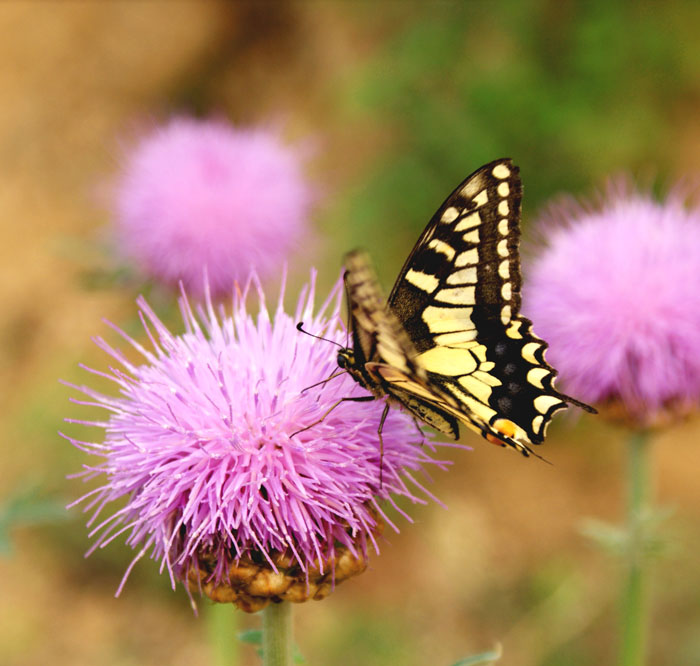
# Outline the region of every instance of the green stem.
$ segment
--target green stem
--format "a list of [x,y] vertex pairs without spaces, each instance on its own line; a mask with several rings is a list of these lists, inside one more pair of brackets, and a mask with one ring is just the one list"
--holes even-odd
[[651,492],[649,443],[649,435],[646,431],[631,434],[628,445],[627,532],[629,537],[624,585],[622,595],[622,627],[620,666],[641,666],[645,663],[648,614],[648,567],[645,557],[645,517],[648,513]]
[[238,622],[238,610],[231,604],[213,603],[204,609],[211,653],[211,666],[235,666],[240,663],[239,650],[239,641],[237,637],[239,623]]
[[262,639],[263,653],[263,666],[292,666],[292,621],[291,604],[287,602],[269,604],[262,612],[263,620],[263,635]]

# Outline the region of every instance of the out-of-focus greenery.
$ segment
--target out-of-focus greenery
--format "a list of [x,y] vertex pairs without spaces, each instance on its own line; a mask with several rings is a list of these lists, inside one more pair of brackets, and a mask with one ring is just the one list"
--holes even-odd
[[[383,148],[345,203],[344,218],[358,244],[366,238],[395,252],[391,265],[406,251],[439,204],[468,173],[494,158],[510,156],[521,168],[525,191],[524,204],[525,220],[550,196],[560,191],[578,192],[598,183],[607,174],[623,169],[665,176],[677,156],[676,117],[681,107],[697,94],[700,75],[700,43],[692,32],[700,20],[700,10],[695,3],[562,2],[509,0],[504,2],[425,3],[409,18],[396,6],[394,19],[401,25],[372,58],[355,70],[344,83],[338,102],[342,122],[364,120],[373,136],[381,137]],[[366,6],[360,12],[368,19]]]
[[13,555],[12,538],[12,533],[14,529],[50,523],[58,523],[68,520],[68,515],[65,509],[65,503],[53,498],[45,497],[39,484],[35,481],[31,483],[26,482],[0,505],[0,558]]

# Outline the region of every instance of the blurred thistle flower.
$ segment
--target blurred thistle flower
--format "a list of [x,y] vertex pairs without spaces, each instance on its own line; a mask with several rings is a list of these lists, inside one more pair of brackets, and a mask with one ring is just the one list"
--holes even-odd
[[281,264],[305,234],[313,193],[302,172],[301,151],[285,145],[274,132],[261,129],[235,129],[223,120],[203,121],[186,118],[176,118],[144,136],[126,152],[122,171],[114,184],[113,205],[117,240],[121,253],[151,278],[174,287],[182,280],[190,294],[201,297],[204,289],[203,266],[207,269],[210,288],[214,297],[229,294],[235,280],[243,281],[253,267],[262,279],[271,274],[277,275]]
[[[92,549],[102,547],[126,531],[128,544],[139,551],[131,566],[149,551],[168,570],[173,585],[178,580],[218,601],[235,603],[247,611],[257,611],[272,600],[301,601],[326,597],[336,583],[365,569],[370,545],[377,549],[376,538],[387,518],[378,500],[385,499],[403,516],[390,494],[423,504],[429,494],[414,476],[427,462],[444,469],[447,463],[430,459],[431,442],[419,447],[420,436],[410,416],[391,409],[383,430],[384,454],[381,461],[377,431],[382,402],[342,403],[321,422],[291,438],[291,434],[321,418],[340,398],[365,394],[347,374],[304,391],[337,371],[335,346],[296,331],[295,322],[304,320],[309,330],[343,344],[346,339],[338,318],[343,285],[337,284],[318,313],[314,315],[314,278],[303,290],[293,317],[283,311],[281,294],[272,321],[266,309],[263,294],[256,278],[234,296],[232,315],[214,309],[209,298],[194,313],[184,294],[180,303],[186,330],[180,337],[170,333],[141,297],[138,302],[142,321],[154,350],[150,351],[114,326],[144,361],[139,365],[98,337],[95,342],[121,366],[106,373],[84,368],[117,384],[119,397],[108,396],[86,386],[73,386],[88,397],[76,403],[99,406],[110,412],[108,421],[67,420],[105,429],[105,443],[90,443],[67,437],[75,446],[104,460],[78,474],[86,479],[104,475],[103,484],[77,501],[93,512],[91,535],[98,535]],[[246,297],[256,290],[261,308],[255,319],[246,309]],[[99,523],[102,510],[116,500],[124,503]]]
[[620,418],[642,428],[661,424],[696,406],[700,395],[700,301],[697,295],[697,277],[700,272],[700,210],[686,207],[684,197],[675,191],[662,203],[624,182],[617,182],[594,204],[584,204],[568,199],[553,203],[543,216],[542,229],[548,246],[530,268],[526,294],[526,312],[537,324],[537,330],[549,343],[548,360],[559,369],[568,390],[588,403],[597,403],[613,418]]

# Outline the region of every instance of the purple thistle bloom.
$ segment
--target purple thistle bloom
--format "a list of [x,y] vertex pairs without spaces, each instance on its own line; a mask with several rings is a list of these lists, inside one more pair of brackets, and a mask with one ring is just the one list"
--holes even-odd
[[671,412],[685,411],[700,399],[700,300],[697,295],[697,277],[700,272],[700,210],[685,207],[683,197],[676,192],[662,204],[624,184],[611,188],[596,206],[582,205],[568,199],[550,207],[543,218],[547,247],[531,268],[525,294],[528,315],[537,323],[538,333],[549,342],[548,360],[559,370],[568,390],[587,402],[607,404],[613,411],[631,417],[638,427],[662,422]]
[[300,151],[284,145],[271,131],[235,129],[223,121],[202,121],[185,118],[177,118],[141,138],[125,155],[123,169],[115,184],[113,202],[117,239],[122,253],[154,280],[173,286],[182,280],[190,294],[201,296],[204,290],[203,267],[207,269],[210,288],[214,296],[229,294],[235,280],[244,281],[252,267],[262,277],[278,273],[280,265],[300,242],[307,229],[307,220],[313,196],[311,188],[303,176]]
[[[383,430],[384,456],[380,459],[377,429],[384,402],[343,402],[316,425],[290,438],[294,432],[319,420],[340,398],[367,394],[346,374],[304,391],[337,371],[335,346],[296,331],[295,322],[303,320],[307,329],[343,344],[346,340],[339,316],[342,287],[340,281],[314,315],[314,279],[303,291],[293,317],[283,311],[282,293],[271,321],[257,279],[252,281],[261,304],[256,318],[245,309],[251,283],[234,297],[232,315],[214,309],[210,299],[194,313],[184,294],[180,302],[186,333],[173,336],[141,297],[138,303],[152,351],[112,326],[144,359],[139,365],[98,337],[95,342],[117,362],[108,373],[85,369],[113,381],[119,388],[119,396],[108,396],[85,386],[73,386],[88,397],[76,403],[103,407],[110,415],[104,422],[68,421],[104,428],[104,443],[92,443],[68,438],[75,446],[103,460],[78,474],[86,479],[103,476],[103,484],[77,501],[94,512],[89,522],[96,539],[91,551],[127,532],[127,544],[140,551],[134,562],[148,552],[167,569],[173,582],[186,579],[193,569],[209,571],[206,582],[221,583],[239,561],[266,563],[276,573],[281,557],[306,575],[312,568],[333,576],[340,549],[364,560],[383,520],[391,524],[378,500],[384,499],[402,515],[391,494],[423,504],[428,493],[415,476],[428,462],[444,469],[447,463],[430,459],[431,442],[424,443],[410,416],[391,409]],[[127,501],[102,520],[101,513],[114,501]]]

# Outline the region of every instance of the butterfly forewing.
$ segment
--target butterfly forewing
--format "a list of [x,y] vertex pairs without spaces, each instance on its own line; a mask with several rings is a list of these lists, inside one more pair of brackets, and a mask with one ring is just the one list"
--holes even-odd
[[426,372],[414,363],[417,354],[410,338],[397,319],[388,309],[367,254],[362,251],[355,251],[348,254],[345,259],[346,271],[345,280],[350,312],[350,326],[352,334],[356,359],[363,362],[381,362],[390,366],[403,373],[423,379]]
[[[512,166],[509,160],[499,160],[483,167],[466,179],[448,198],[432,218],[403,267],[389,298],[389,306],[399,319],[420,352],[440,344],[457,340],[468,341],[470,330],[474,338],[479,328],[491,330],[493,320],[507,322],[520,306],[520,274],[518,256],[521,185],[517,167]],[[445,334],[462,333],[448,338]]]

